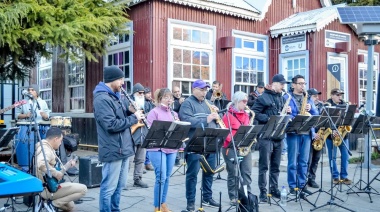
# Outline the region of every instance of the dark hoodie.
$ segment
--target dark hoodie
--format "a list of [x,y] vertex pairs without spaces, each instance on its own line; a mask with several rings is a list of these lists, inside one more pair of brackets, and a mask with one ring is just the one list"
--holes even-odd
[[280,113],[282,109],[285,102],[285,101],[281,93],[276,93],[275,91],[271,90],[271,86],[266,86],[264,91],[262,95],[259,96],[255,102],[255,103],[251,109],[255,112],[255,120],[258,121],[258,124],[266,124],[270,117],[270,116],[275,115],[280,115]]
[[93,104],[98,136],[99,161],[104,162],[110,162],[127,158],[134,155],[134,148],[131,136],[130,129],[129,129],[132,125],[137,123],[137,119],[135,115],[128,115],[125,107],[120,101],[120,93],[115,93],[101,81],[95,88],[93,92],[94,97]]

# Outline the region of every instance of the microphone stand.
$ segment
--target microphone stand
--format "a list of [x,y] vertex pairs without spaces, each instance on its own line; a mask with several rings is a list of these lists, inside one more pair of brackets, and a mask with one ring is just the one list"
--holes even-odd
[[[330,187],[331,185],[330,194],[330,198],[328,202],[320,206],[319,206],[309,210],[312,211],[313,211],[326,206],[331,206],[333,205],[353,212],[355,211],[348,208],[338,204],[335,202],[334,201],[336,197],[333,196],[333,177],[331,172],[331,178]],[[343,138],[339,132],[338,131],[336,126],[333,121],[325,106],[322,106],[322,115],[324,111],[326,115],[331,127],[334,128],[333,130],[337,131],[339,136],[342,140],[343,145],[344,144],[343,139]],[[334,147],[333,145],[332,152],[332,153],[330,161],[329,160],[330,169],[332,169],[332,163],[334,159],[333,154],[334,156]],[[345,144],[344,146],[347,148],[348,152],[349,155],[352,156],[351,152],[349,150]],[[321,151],[323,151],[322,149]],[[322,166],[321,168],[323,168]]]

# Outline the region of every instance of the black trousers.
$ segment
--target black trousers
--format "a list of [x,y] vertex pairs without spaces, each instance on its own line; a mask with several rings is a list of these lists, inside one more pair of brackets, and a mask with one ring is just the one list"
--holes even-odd
[[[311,180],[315,181],[317,172],[318,164],[319,161],[321,157],[323,149],[319,151],[316,151],[311,144],[310,150],[309,160],[308,165],[309,169],[308,170],[309,175],[308,176],[309,180]],[[312,144],[313,142],[310,143]]]
[[279,167],[280,167],[282,147],[282,140],[274,141],[270,140],[260,139],[258,143],[259,147],[259,168],[258,185],[261,192],[266,193],[267,191],[266,184],[267,186],[267,179],[266,174],[269,168],[269,177],[270,189],[278,189],[278,179],[280,171]]

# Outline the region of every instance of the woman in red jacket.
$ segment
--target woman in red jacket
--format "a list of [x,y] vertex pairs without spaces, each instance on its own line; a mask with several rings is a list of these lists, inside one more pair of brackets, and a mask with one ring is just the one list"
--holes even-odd
[[[246,93],[239,91],[234,93],[232,97],[232,102],[227,105],[228,112],[223,116],[223,121],[227,127],[231,126],[232,136],[233,136],[241,125],[250,125],[250,118],[249,114],[245,111],[246,105],[247,107],[248,96]],[[236,168],[235,157],[235,152],[238,153],[238,149],[234,150],[233,147],[238,141],[235,141],[235,144],[231,144],[231,135],[229,135],[224,142],[222,150],[223,157],[226,164],[226,168],[228,173],[227,181],[228,193],[230,200],[230,205],[236,205],[236,201],[238,198],[237,194],[236,189],[238,189],[237,185],[239,185],[237,180],[235,177]],[[250,152],[245,156],[241,158],[239,165],[239,171],[243,180],[242,185],[247,186],[247,190],[251,192],[251,179],[252,161],[251,154]]]

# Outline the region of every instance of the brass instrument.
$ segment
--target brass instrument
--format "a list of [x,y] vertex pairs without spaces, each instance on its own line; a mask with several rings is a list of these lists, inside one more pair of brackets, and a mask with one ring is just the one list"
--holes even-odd
[[[222,120],[218,114],[218,118],[214,121],[218,124],[219,124],[220,128],[225,129],[227,128]],[[213,112],[217,113],[217,112],[208,101],[207,99],[204,99],[205,102],[209,108],[212,114]]]
[[318,139],[314,139],[313,144],[312,142],[313,147],[316,151],[320,151],[323,147],[327,138],[331,133],[332,135],[332,130],[330,128],[324,129],[325,128],[320,128],[317,133],[318,134],[320,138]]
[[[145,118],[140,120],[136,123],[137,124],[132,125],[130,129],[131,129],[131,134],[134,134],[138,128],[139,128],[144,126],[147,127],[148,130],[149,128]],[[137,103],[133,101],[124,89],[122,86],[121,88],[120,88],[123,93],[130,103],[134,107],[135,111],[139,110],[139,109],[136,104]]]
[[306,106],[308,103],[308,94],[307,92],[303,92],[304,96],[303,98],[301,107],[299,115],[310,116],[312,115],[310,113],[306,111]]
[[[338,129],[337,128],[339,135],[340,133],[343,139],[344,139],[344,138],[348,132],[349,133],[352,129],[352,127],[350,126],[339,126]],[[341,137],[339,136],[335,136],[337,137],[333,137],[333,142],[334,146],[339,147],[341,145],[342,141]]]
[[[256,138],[255,138],[248,147],[244,147],[238,148],[239,154],[240,156],[244,156],[248,155],[248,154],[251,150],[253,144],[257,143],[257,142]],[[250,111],[248,112],[251,113],[251,116],[249,125],[253,125],[253,123],[255,115],[254,111],[250,110],[250,109],[247,105],[245,108],[246,111]]]
[[290,96],[283,88],[283,92],[284,92],[289,95],[287,96],[289,97],[284,104],[283,108],[280,115],[285,115],[283,116],[287,115],[287,109],[292,98],[291,94]]
[[221,100],[223,96],[222,89],[223,84],[221,84],[220,87],[219,91],[214,90],[213,93],[214,99],[217,100]]

